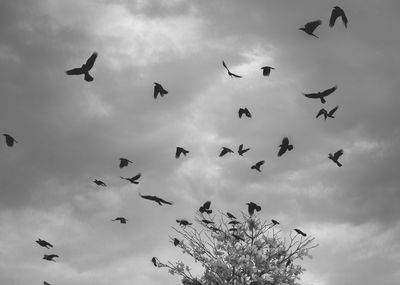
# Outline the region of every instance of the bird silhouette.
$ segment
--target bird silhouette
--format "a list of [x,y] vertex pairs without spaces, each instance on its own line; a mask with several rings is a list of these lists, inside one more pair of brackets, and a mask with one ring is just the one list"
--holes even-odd
[[237,219],[234,215],[228,212],[226,213],[229,218],[232,219]]
[[179,245],[180,241],[176,238],[174,238],[174,242],[173,240],[174,246],[175,246]]
[[193,224],[188,221],[183,219],[179,220],[177,218],[176,222],[180,225],[185,227],[186,226],[192,225]]
[[327,89],[321,92],[314,93],[302,94],[306,97],[314,99],[320,99],[323,104],[326,102],[325,97],[331,94],[337,89],[337,85],[334,86],[334,87]]
[[55,262],[54,258],[58,258],[59,256],[55,254],[46,255],[46,253],[43,258],[44,259],[49,261],[53,261]]
[[220,152],[219,157],[221,157],[228,153],[234,153],[232,150],[226,147],[222,147],[222,151]]
[[120,158],[120,161],[119,168],[127,167],[129,163],[134,163],[128,159],[124,158]]
[[316,28],[323,23],[322,22],[321,20],[316,20],[314,21],[313,21],[306,23],[304,27],[299,28],[299,30],[301,30],[305,32],[310,35],[314,36],[314,37],[318,38],[318,36],[317,36],[313,33]]
[[93,181],[96,185],[104,187],[108,186],[102,181],[97,179],[96,179]]
[[52,247],[53,247],[53,245],[46,241],[39,238],[37,238],[39,239],[35,242],[38,243],[40,246],[45,247],[48,249]]
[[150,200],[155,202],[159,204],[161,207],[164,204],[173,205],[173,202],[172,201],[170,202],[156,196],[144,195],[143,195],[140,193],[137,194],[144,199]]
[[208,228],[215,232],[222,232],[222,230],[218,228],[215,227],[215,226],[211,226]]
[[154,84],[154,99],[156,99],[158,95],[158,94],[162,97],[166,94],[168,94],[168,91],[164,89],[162,85],[158,83],[154,82],[155,86]]
[[260,167],[265,163],[265,160],[262,160],[258,162],[251,166],[251,169],[254,169],[258,171],[258,172],[262,172],[261,171]]
[[323,108],[320,110],[316,116],[316,118],[317,118],[322,115],[323,115],[325,120],[329,117],[332,118],[336,118],[333,115],[336,111],[338,108],[338,106],[336,106],[336,107],[330,110],[329,112]]
[[214,224],[214,222],[206,219],[202,219],[202,222],[206,224]]
[[254,202],[250,202],[245,204],[248,205],[248,212],[251,217],[253,215],[255,210],[258,212],[261,210],[261,207],[255,203]]
[[330,159],[340,167],[343,165],[337,160],[344,154],[342,153],[344,153],[342,149],[339,150],[334,153],[335,154],[329,153],[328,158]]
[[45,281],[42,283],[45,285],[53,285]]
[[235,239],[243,241],[244,241],[246,240],[242,237],[238,235],[234,234],[231,235],[234,237],[235,237]]
[[302,235],[303,237],[307,236],[304,232],[299,229],[298,230],[297,228],[293,230],[297,232],[295,233]]
[[345,14],[344,10],[337,6],[335,6],[332,11],[331,16],[329,22],[329,26],[332,28],[335,24],[336,19],[340,17],[341,17],[344,25],[347,29],[347,26],[348,20]]
[[231,72],[226,65],[224,61],[222,63],[226,70],[227,70],[228,74],[231,78],[234,77],[238,78],[242,78],[242,76],[237,75]]
[[233,225],[240,224],[240,222],[236,220],[233,220],[228,223],[229,224]]
[[278,157],[282,156],[286,151],[290,151],[293,150],[293,145],[291,144],[289,144],[289,139],[286,137],[284,137],[282,141],[281,145],[279,145]]
[[244,153],[250,150],[250,148],[248,148],[244,149],[244,145],[242,143],[240,146],[239,144],[238,153],[238,154],[242,156]]
[[18,143],[18,141],[14,140],[16,139],[11,136],[12,135],[7,134],[3,134],[4,137],[5,135],[6,144],[9,148],[10,147],[14,146],[15,143]]
[[130,178],[128,178],[120,176],[120,178],[128,181],[134,184],[139,184],[139,182],[137,180],[141,177],[141,173],[138,173],[138,174]]
[[177,147],[176,149],[175,158],[177,158],[178,159],[182,153],[185,157],[189,152],[189,151],[181,147]]
[[271,223],[272,222],[274,226],[280,224],[279,222],[273,219],[271,219]]
[[260,68],[263,70],[263,76],[269,76],[271,71],[272,70],[276,68],[274,68],[269,66],[265,66]]
[[97,52],[93,52],[91,56],[87,59],[86,63],[84,64],[79,68],[74,68],[66,71],[66,74],[69,75],[79,75],[84,74],[84,80],[88,82],[90,82],[94,80],[94,79],[89,73],[89,72],[92,68],[98,55]]
[[118,217],[113,220],[111,221],[118,221],[122,224],[126,224],[126,223],[128,220],[126,218],[122,217]]
[[287,267],[292,263],[291,259],[288,259],[285,265],[285,267]]
[[238,112],[239,118],[241,118],[243,114],[247,117],[249,118],[253,117],[252,116],[249,110],[247,109],[249,108],[239,108]]
[[212,212],[211,208],[210,210],[211,201],[207,201],[199,208],[199,212],[202,213],[204,213],[211,214]]
[[156,257],[152,257],[151,262],[155,265],[153,266],[158,267],[158,259]]

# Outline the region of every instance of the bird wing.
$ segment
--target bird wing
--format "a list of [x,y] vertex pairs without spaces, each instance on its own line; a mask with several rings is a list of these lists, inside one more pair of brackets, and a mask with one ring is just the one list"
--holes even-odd
[[247,116],[251,118],[252,116],[250,112],[246,107],[245,110],[244,109],[246,116]]
[[72,68],[74,69],[67,70],[65,73],[68,75],[79,75],[84,73],[83,69],[81,68]]
[[154,89],[154,99],[156,99],[158,94],[158,92],[159,94],[161,90],[160,89],[161,85],[157,83],[153,83],[155,84]]
[[335,161],[336,160],[342,155],[344,154],[342,153],[344,153],[342,149],[338,150],[337,153],[336,151],[333,157]]
[[172,205],[173,203],[174,202],[170,202],[158,197],[156,197],[158,200],[159,201],[166,204]]
[[182,150],[180,147],[177,147],[176,149],[175,158],[179,158],[180,154]]
[[316,20],[305,24],[305,29],[312,32],[320,25],[322,24],[322,21],[320,20]]
[[85,64],[85,67],[88,72],[91,68],[92,68],[94,64],[98,54],[96,53],[98,52],[94,52],[87,60]]
[[329,26],[332,28],[334,25],[336,20],[339,16],[340,11],[335,7],[332,11],[331,16],[329,22]]
[[329,111],[329,115],[331,116],[335,113],[338,108],[338,106],[336,106],[336,107]]
[[278,155],[279,157],[283,155],[286,151],[286,147],[285,147],[281,145],[279,151],[278,150]]
[[347,29],[348,20],[343,10],[341,8],[342,14],[341,15],[343,22],[344,25]]
[[238,112],[239,118],[241,118],[244,112],[244,109],[243,108],[239,108]]
[[226,65],[224,61],[222,61],[222,63],[225,68],[229,73],[230,71]]
[[324,97],[327,96],[331,94],[337,89],[337,85],[336,85],[331,88],[327,89],[322,92],[321,91],[321,95]]
[[130,179],[135,180],[136,180],[140,178],[141,177],[141,173],[139,173]]
[[319,98],[321,97],[320,93],[309,93],[307,94],[303,93],[304,96],[310,98]]
[[230,75],[235,77],[238,78],[242,78],[242,76],[234,74],[235,73],[230,72]]
[[154,196],[147,195],[143,195],[140,193],[138,193],[138,194],[141,198],[150,200],[155,201],[156,199],[156,197]]
[[209,209],[211,204],[211,201],[208,201],[204,203],[203,206],[205,209]]
[[289,145],[289,141],[288,137],[284,137],[282,141],[282,145],[288,146]]
[[326,111],[323,107],[318,113],[316,117],[317,118],[322,115],[327,113],[326,112]]
[[256,163],[257,168],[258,167],[262,166],[265,162],[265,160],[263,160]]

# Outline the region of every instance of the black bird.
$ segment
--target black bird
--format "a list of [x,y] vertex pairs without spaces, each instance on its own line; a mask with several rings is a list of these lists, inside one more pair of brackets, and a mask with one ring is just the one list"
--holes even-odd
[[202,222],[206,224],[214,224],[214,222],[206,219],[202,219]]
[[189,152],[189,151],[181,147],[177,147],[176,149],[175,158],[177,158],[178,159],[182,153],[185,157]]
[[118,217],[113,220],[111,221],[120,221],[121,224],[126,224],[126,223],[128,220],[126,218],[122,217]]
[[272,69],[276,69],[274,68],[269,66],[265,66],[261,68],[263,71],[263,76],[269,76]]
[[79,75],[84,74],[84,80],[90,82],[94,80],[94,78],[89,74],[89,70],[91,70],[94,64],[98,54],[96,53],[98,52],[94,52],[87,60],[85,64],[84,64],[79,68],[74,68],[66,71],[66,74],[69,75]]
[[219,153],[219,157],[221,157],[228,153],[234,153],[232,150],[226,147],[222,147],[222,150],[220,154]]
[[53,261],[55,262],[54,258],[59,257],[58,255],[54,254],[47,255],[45,254],[43,258],[44,259],[49,261]]
[[235,234],[232,234],[232,236],[236,238],[238,240],[245,241],[243,237],[240,236]]
[[243,114],[247,117],[249,118],[253,117],[252,116],[249,110],[247,109],[249,108],[239,108],[238,112],[239,118],[241,118]]
[[302,235],[303,237],[308,236],[306,234],[299,229],[295,228],[297,229],[293,229],[297,232],[295,233]]
[[45,247],[48,249],[52,247],[53,247],[53,245],[46,241],[39,238],[36,242],[36,244],[37,242],[40,246]]
[[248,205],[248,212],[250,216],[253,215],[255,210],[258,212],[261,210],[261,207],[255,203],[254,202],[250,202],[245,204]]
[[227,215],[230,219],[237,219],[235,216],[228,212],[226,213]]
[[254,169],[258,171],[259,172],[261,172],[260,168],[265,162],[265,160],[262,160],[260,161],[255,164],[251,166],[251,169]]
[[211,208],[210,210],[211,201],[207,201],[199,208],[199,212],[202,213],[206,212],[207,214],[211,214],[212,212]]
[[336,107],[329,111],[329,112],[323,108],[319,111],[316,117],[317,118],[322,115],[323,115],[325,120],[329,117],[332,118],[334,118],[333,114],[335,113],[338,108],[338,106],[336,106]]
[[329,153],[328,158],[332,160],[334,162],[340,167],[343,165],[338,161],[339,157],[343,155],[343,153],[344,153],[342,149],[339,150],[334,153],[335,154]]
[[321,92],[314,93],[302,94],[306,97],[316,99],[320,99],[321,101],[321,103],[325,103],[326,101],[324,97],[325,97],[331,94],[337,89],[337,85],[336,85],[331,88],[325,90]]
[[226,65],[224,61],[222,63],[225,68],[228,72],[228,74],[231,78],[234,77],[238,78],[242,78],[242,76],[237,75],[231,72]]
[[11,135],[7,134],[3,134],[4,137],[5,135],[6,145],[9,147],[11,147],[15,144],[13,143],[17,143],[19,142],[15,140]]
[[162,97],[166,94],[168,94],[168,91],[163,88],[161,84],[154,82],[155,86],[154,84],[154,99],[156,99],[158,94]]
[[192,225],[192,223],[188,222],[190,221],[184,220],[185,219],[179,220],[177,218],[176,222],[180,225],[186,227],[184,226]]
[[218,228],[217,228],[214,226],[210,226],[209,228],[215,232],[222,232],[222,230]]
[[141,173],[138,173],[138,174],[130,178],[127,178],[120,176],[121,179],[125,179],[125,180],[129,181],[134,184],[139,184],[139,182],[137,180],[141,177]]
[[174,243],[173,241],[174,245],[175,246],[176,246],[181,242],[176,238],[174,238]]
[[271,219],[271,220],[274,225],[274,226],[280,224],[279,222],[273,219]]
[[151,260],[151,262],[155,265],[153,266],[158,267],[158,259],[155,257],[154,256]]
[[128,166],[129,163],[134,163],[128,159],[124,158],[120,158],[120,161],[119,168],[122,168]]
[[95,179],[93,182],[97,185],[99,186],[106,187],[107,186],[103,181]]
[[238,149],[238,154],[242,156],[244,153],[250,150],[250,148],[246,148],[245,150],[243,144],[241,144]]
[[289,144],[289,139],[286,137],[284,137],[282,141],[281,145],[279,145],[280,149],[279,148],[278,155],[279,157],[283,155],[286,151],[291,151],[293,149],[293,145],[291,144]]
[[321,20],[317,20],[310,22],[306,23],[304,27],[298,29],[305,32],[310,35],[314,36],[314,37],[318,38],[318,36],[317,36],[313,33],[316,28],[323,23],[322,22]]
[[229,224],[233,225],[240,224],[240,222],[235,220],[233,220],[228,223]]
[[330,25],[331,29],[334,25],[337,18],[341,17],[344,25],[347,29],[347,26],[348,20],[345,14],[344,10],[337,6],[335,6],[332,11],[329,23],[329,27]]
[[53,285],[45,281],[42,283],[45,285]]
[[288,259],[286,263],[285,267],[287,267],[292,263],[291,259]]
[[164,204],[172,205],[173,203],[172,201],[170,202],[156,196],[144,195],[143,195],[140,193],[138,193],[140,197],[142,197],[144,199],[150,200],[155,202],[159,204],[161,206],[162,206],[164,202]]

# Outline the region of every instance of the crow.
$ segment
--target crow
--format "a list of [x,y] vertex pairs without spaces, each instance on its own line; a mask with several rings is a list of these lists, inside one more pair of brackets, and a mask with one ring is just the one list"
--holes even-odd
[[250,216],[253,215],[255,210],[258,212],[261,210],[261,207],[255,203],[254,202],[250,202],[245,204],[248,205],[248,212]]
[[280,224],[279,222],[273,219],[271,219],[272,222],[274,226]]
[[141,177],[141,173],[138,173],[138,174],[130,178],[127,178],[120,176],[121,179],[125,179],[125,180],[129,181],[134,184],[139,184],[139,182],[137,180]]
[[189,152],[189,151],[181,147],[177,147],[176,149],[175,158],[177,158],[178,159],[182,153],[185,157]]
[[91,70],[94,64],[98,54],[96,53],[98,52],[93,52],[93,53],[87,60],[85,64],[84,64],[79,68],[74,68],[66,71],[66,74],[69,75],[79,75],[84,74],[84,80],[88,82],[90,82],[94,80],[94,78],[89,74],[89,70]]
[[46,255],[46,253],[43,258],[44,259],[50,261],[54,261],[54,262],[56,261],[52,259],[60,256],[57,255],[55,254]]
[[336,111],[338,108],[338,106],[336,106],[336,107],[329,111],[329,112],[323,108],[319,111],[316,117],[317,118],[322,115],[323,115],[325,120],[328,118],[326,117],[335,118],[333,115]]
[[332,11],[329,23],[329,26],[332,28],[334,25],[337,18],[341,17],[344,25],[347,29],[347,26],[348,20],[344,12],[344,10],[337,6],[335,6]]
[[39,238],[37,238],[39,239],[35,242],[38,243],[40,246],[45,247],[48,249],[52,247],[53,247],[53,245],[46,241]]
[[225,68],[228,72],[228,74],[231,78],[234,77],[238,78],[242,78],[242,76],[237,75],[231,72],[226,65],[224,61],[222,63]]
[[246,148],[245,150],[243,144],[241,144],[238,149],[238,154],[242,156],[244,153],[250,150],[250,148]]
[[304,27],[298,29],[305,32],[310,35],[314,36],[314,37],[318,38],[318,36],[317,36],[313,33],[316,28],[323,23],[322,22],[321,20],[317,20],[310,22],[306,23]]
[[227,215],[230,219],[237,219],[235,216],[228,212],[226,213]]
[[238,240],[240,240],[244,242],[245,241],[244,238],[238,235],[234,234],[231,235],[236,238]]
[[219,153],[219,157],[221,157],[228,153],[234,153],[232,150],[226,147],[222,147],[222,150],[220,154]]
[[126,218],[122,217],[118,217],[113,220],[111,221],[120,221],[121,224],[126,224],[126,223],[128,220]]
[[129,163],[134,163],[128,159],[124,158],[120,158],[120,161],[119,168],[122,168],[128,166]]
[[282,156],[286,151],[291,151],[293,149],[293,145],[291,144],[289,144],[289,139],[286,137],[284,137],[282,141],[281,145],[279,145],[280,148],[278,152],[278,157]]
[[162,206],[164,202],[164,204],[173,205],[173,201],[169,202],[163,199],[156,196],[144,195],[143,195],[140,193],[138,193],[140,197],[142,197],[144,199],[150,200],[155,202],[159,204],[161,206]]
[[323,104],[326,102],[325,97],[331,94],[337,89],[337,85],[336,85],[331,88],[325,90],[321,92],[313,93],[309,93],[307,94],[303,93],[304,96],[309,98],[316,99],[320,99]]
[[166,94],[168,94],[168,91],[163,88],[161,84],[154,82],[155,86],[154,84],[154,99],[156,99],[158,94],[162,97]]
[[303,237],[308,236],[306,234],[299,229],[298,230],[297,228],[293,230],[297,232],[295,233],[302,235]]
[[93,182],[97,185],[100,186],[106,187],[107,186],[103,181],[95,179]]
[[287,267],[292,263],[291,259],[288,259],[286,263],[285,267]]
[[211,208],[210,210],[211,201],[207,201],[199,208],[199,212],[202,213],[206,212],[207,214],[211,214],[212,212]]
[[344,153],[342,149],[339,150],[334,153],[335,154],[329,153],[328,158],[332,160],[334,162],[340,167],[343,165],[338,161],[338,160],[340,156]]
[[192,225],[192,223],[188,222],[190,221],[184,220],[185,219],[179,220],[177,218],[176,222],[180,225],[186,227],[184,226]]
[[153,266],[158,267],[158,259],[155,257],[154,256],[151,260],[151,262],[155,265]]
[[269,76],[272,69],[276,69],[274,68],[269,66],[265,66],[261,68],[263,71],[263,76]]
[[53,285],[45,281],[42,283],[45,285]]
[[174,246],[175,246],[179,245],[180,241],[176,238],[174,238],[174,242],[173,240]]
[[255,164],[251,166],[251,169],[254,169],[258,171],[259,172],[261,172],[260,168],[265,162],[265,160],[262,160],[260,161]]
[[4,137],[5,135],[6,145],[9,147],[11,147],[15,144],[13,143],[18,143],[18,141],[14,140],[16,139],[11,136],[12,135],[7,134],[3,134]]
[[239,108],[238,112],[239,118],[241,118],[243,114],[247,117],[249,118],[253,117],[252,116],[249,110],[247,109],[249,108]]

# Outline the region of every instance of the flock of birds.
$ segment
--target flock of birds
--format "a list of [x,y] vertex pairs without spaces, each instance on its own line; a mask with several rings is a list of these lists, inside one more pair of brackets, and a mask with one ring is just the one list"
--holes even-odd
[[[66,71],[66,75],[83,75],[83,79],[89,83],[95,79],[89,72],[93,67],[98,55],[95,51],[81,67],[71,69]],[[348,20],[343,10],[339,7],[335,6],[332,11],[328,26],[333,27],[337,19],[341,18],[346,29]],[[319,99],[322,104],[326,103],[326,97],[337,90],[337,85],[320,92],[302,94],[306,97],[313,99]],[[317,20],[306,23],[305,26],[299,29],[312,36],[319,38],[314,33],[317,27],[322,24],[322,20]],[[280,157],[288,151],[293,150],[293,146],[289,141],[288,137],[284,137],[279,147],[278,156]],[[167,201],[159,197],[150,195],[144,195],[138,193],[140,197],[154,202],[161,206],[162,204],[172,205],[173,201]],[[317,113],[316,118],[323,116],[325,120],[328,118],[334,118],[334,113],[338,110],[338,105],[329,111],[323,108]],[[163,97],[169,92],[160,84],[154,81],[154,100],[159,96]],[[333,153],[329,153],[328,158],[334,162],[337,166],[341,167],[342,165],[338,160],[343,154],[343,150],[341,149]],[[247,203],[249,216],[252,216],[256,210],[258,213],[262,208],[254,202]],[[18,142],[14,137],[9,134],[4,133],[5,142],[8,147],[12,147]],[[210,208],[211,202],[207,201],[198,209],[201,214],[206,213],[211,215],[212,211]],[[120,178],[128,181],[133,184],[138,184],[141,177],[141,172],[132,177],[124,177],[120,176]],[[175,157],[179,159],[182,155],[187,156],[190,152],[179,145],[176,149]],[[239,119],[243,116],[251,119],[252,116],[248,108],[240,108],[238,112]],[[126,158],[119,158],[119,168],[128,167],[132,161]],[[43,247],[50,249],[54,246],[45,240],[39,238],[36,243]],[[261,159],[249,168],[261,172],[261,167],[266,161]],[[230,153],[234,153],[233,149],[223,146],[218,157],[222,157]],[[275,68],[270,66],[261,67],[264,76],[269,76]],[[231,78],[242,78],[242,76],[232,73],[223,60],[222,64]],[[209,225],[212,230],[216,231],[220,231],[218,227],[213,226],[214,222],[203,218],[202,223]],[[56,254],[44,254],[43,259],[49,261],[55,261],[54,259],[60,257]],[[230,220],[229,224],[234,225],[239,223],[234,215],[228,212],[226,214]],[[238,154],[242,156],[251,148],[245,148],[242,143],[238,148]],[[183,227],[192,225],[192,222],[182,219],[175,221]],[[126,224],[128,220],[124,217],[116,217],[113,221],[117,221],[122,224]],[[95,179],[93,182],[98,186],[107,187],[107,184],[101,180]],[[307,235],[299,229],[293,229],[296,233],[304,237]],[[158,260],[154,256],[151,260],[155,266],[158,266]],[[271,226],[279,225],[278,221],[271,219]],[[173,243],[176,247],[180,241],[174,237]],[[233,233],[234,237],[239,240],[245,240],[241,237]],[[51,284],[44,281],[44,285],[51,285]],[[235,232],[235,227],[229,230]]]

